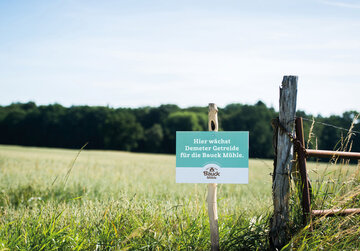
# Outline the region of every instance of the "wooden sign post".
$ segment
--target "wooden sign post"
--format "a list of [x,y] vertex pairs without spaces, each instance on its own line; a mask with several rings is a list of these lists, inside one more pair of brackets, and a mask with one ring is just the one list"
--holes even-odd
[[[219,250],[219,237],[218,226],[217,203],[217,183],[209,183],[208,186],[208,195],[207,199],[208,205],[208,210],[210,226],[211,248],[211,250]],[[218,131],[218,118],[217,114],[218,110],[216,105],[214,103],[210,103],[209,105],[208,118],[208,130],[211,131]]]
[[249,136],[249,132],[218,132],[218,119],[217,114],[218,110],[215,104],[209,104],[208,125],[208,131],[176,131],[176,183],[208,183],[208,196],[207,196],[209,220],[210,224],[211,250],[219,250],[219,237],[217,207],[217,197],[216,195],[218,183],[238,184],[248,184],[248,170]]

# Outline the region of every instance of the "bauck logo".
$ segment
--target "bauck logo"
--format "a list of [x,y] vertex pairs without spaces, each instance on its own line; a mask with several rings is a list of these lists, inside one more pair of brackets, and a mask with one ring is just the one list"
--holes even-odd
[[217,168],[213,166],[210,166],[206,168],[203,172],[204,176],[208,178],[206,179],[215,179],[220,176],[220,172],[219,172],[218,168]]

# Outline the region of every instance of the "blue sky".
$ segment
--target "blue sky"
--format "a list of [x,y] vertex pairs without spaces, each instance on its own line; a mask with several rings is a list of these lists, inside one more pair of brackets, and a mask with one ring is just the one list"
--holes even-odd
[[66,106],[77,105],[108,105],[112,107],[123,107],[156,106],[166,103],[173,103],[183,107],[196,105],[205,106],[211,101],[221,106],[234,102],[252,104],[260,100],[278,109],[279,89],[283,75],[298,75],[298,108],[313,114],[340,114],[347,110],[360,110],[360,1],[340,0],[286,1],[190,1],[183,0],[145,1],[58,1],[0,1],[0,105],[7,105],[13,102],[34,101],[39,104],[59,103]]

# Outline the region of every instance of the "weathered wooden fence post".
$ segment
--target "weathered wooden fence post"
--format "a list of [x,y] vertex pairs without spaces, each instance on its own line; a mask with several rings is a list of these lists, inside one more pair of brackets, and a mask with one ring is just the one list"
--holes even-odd
[[[211,250],[219,250],[219,237],[218,226],[217,203],[217,195],[216,197],[217,189],[217,184],[215,183],[209,183],[208,186],[208,195],[207,199],[208,205],[208,210],[210,226],[211,248]],[[208,130],[211,131],[218,131],[218,118],[217,113],[218,111],[217,107],[214,103],[210,103],[209,105],[208,120]]]
[[289,240],[288,220],[289,216],[289,205],[290,183],[290,175],[293,157],[293,144],[290,136],[293,135],[294,127],[294,120],[296,113],[297,87],[297,76],[284,76],[280,90],[279,119],[279,123],[275,148],[276,159],[274,159],[273,186],[272,185],[273,194],[274,214],[271,221],[270,240],[272,248],[280,250]]
[[303,121],[302,117],[297,117],[295,121],[295,125],[296,137],[299,142],[297,148],[297,155],[298,166],[300,174],[301,180],[300,184],[301,188],[302,196],[303,220],[303,222],[305,225],[310,222],[310,230],[312,230],[311,219],[312,219],[311,214],[310,183],[308,175],[306,169],[306,157],[305,144],[303,126]]

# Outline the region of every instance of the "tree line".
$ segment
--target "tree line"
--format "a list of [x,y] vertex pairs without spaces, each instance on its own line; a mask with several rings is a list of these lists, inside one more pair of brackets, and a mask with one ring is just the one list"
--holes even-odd
[[[175,153],[176,131],[207,131],[207,107],[191,107],[183,109],[174,104],[168,104],[157,107],[123,108],[115,108],[100,106],[79,106],[65,107],[59,104],[43,105],[38,106],[33,102],[26,103],[16,103],[6,106],[0,106],[0,144],[48,147],[70,148],[79,149],[88,141],[87,149],[106,149],[155,153]],[[250,137],[250,147],[249,151],[250,157],[269,158],[273,156],[272,142],[273,138],[273,130],[271,124],[271,120],[279,115],[273,108],[267,106],[260,101],[253,105],[241,104],[231,104],[219,109],[219,130],[230,131],[249,131]],[[328,117],[316,116],[315,120],[320,123],[316,123],[313,129],[313,136],[310,142],[312,148],[332,150],[339,145],[346,135],[346,131],[322,124],[321,123],[329,124],[343,128],[349,128],[354,118],[359,113],[355,111],[349,111],[340,115],[333,115]],[[352,151],[360,151],[359,134],[353,134]],[[304,123],[305,136],[308,136],[311,123],[307,119]],[[313,116],[302,111],[298,111],[297,115],[311,120]],[[360,124],[358,120],[353,129],[360,132]]]

